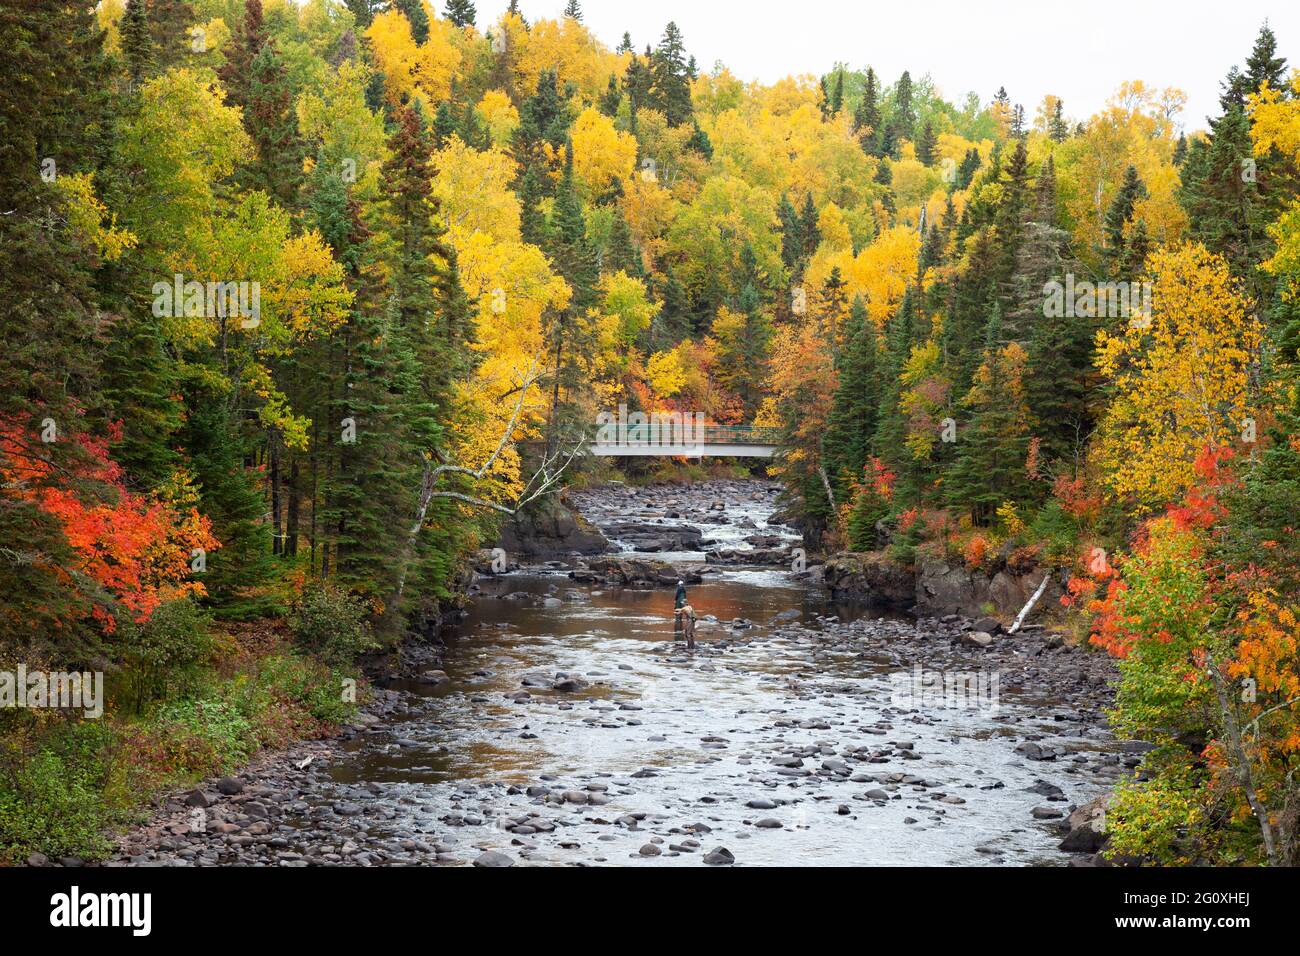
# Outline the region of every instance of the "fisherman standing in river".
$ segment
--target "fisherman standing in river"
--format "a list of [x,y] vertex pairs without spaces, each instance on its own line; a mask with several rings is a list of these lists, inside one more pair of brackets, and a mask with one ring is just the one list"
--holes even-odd
[[695,649],[695,639],[696,617],[694,609],[690,604],[685,604],[675,610],[677,621],[677,626],[683,630],[687,644],[687,648],[691,650]]
[[681,636],[683,629],[683,619],[681,614],[677,612],[687,604],[687,592],[684,580],[678,580],[675,598],[675,639]]

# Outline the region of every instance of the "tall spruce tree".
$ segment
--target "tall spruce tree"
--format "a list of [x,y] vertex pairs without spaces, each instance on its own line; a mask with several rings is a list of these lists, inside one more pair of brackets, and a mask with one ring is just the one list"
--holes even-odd
[[162,72],[184,63],[192,53],[194,37],[190,34],[196,17],[189,0],[148,0],[148,21],[157,68]]
[[404,14],[409,22],[413,39],[418,44],[424,44],[428,39],[430,27],[430,21],[424,5],[424,0],[391,0],[392,6]]
[[256,156],[242,177],[247,188],[264,190],[281,205],[287,208],[296,207],[296,195],[301,179],[303,147],[298,133],[297,118],[288,72],[273,43],[268,42],[263,45],[252,61],[244,113],[244,124],[255,146]]
[[854,131],[858,136],[864,150],[869,155],[880,155],[879,147],[881,142],[882,122],[879,98],[878,81],[873,69],[868,67],[865,78],[863,94],[854,112]]
[[838,500],[846,500],[854,482],[860,480],[869,455],[879,420],[880,387],[877,333],[860,296],[855,295],[845,332],[845,346],[837,362],[837,387],[828,419],[823,448],[825,466]]
[[444,15],[454,25],[461,28],[474,26],[476,18],[476,9],[472,0],[447,0],[444,11]]
[[137,87],[148,77],[155,66],[154,38],[150,30],[149,14],[145,0],[127,0],[119,28],[122,53],[126,61],[128,73],[132,86]]
[[1120,262],[1125,259],[1125,252],[1127,243],[1126,230],[1133,219],[1137,203],[1148,196],[1148,192],[1135,167],[1131,165],[1127,167],[1122,184],[1105,215],[1103,226],[1104,243],[1103,254],[1112,271],[1116,270]]
[[668,22],[663,37],[650,58],[651,96],[654,107],[662,113],[671,127],[677,127],[690,120],[693,110],[690,92],[689,72],[682,34],[675,23]]

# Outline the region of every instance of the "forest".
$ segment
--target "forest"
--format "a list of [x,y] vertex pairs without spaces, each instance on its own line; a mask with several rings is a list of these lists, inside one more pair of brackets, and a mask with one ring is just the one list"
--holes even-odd
[[[144,796],[239,765],[260,749],[326,733],[356,710],[360,660],[432,631],[509,515],[607,473],[579,451],[599,413],[618,408],[701,415],[710,423],[768,428],[784,449],[771,467],[812,553],[877,552],[906,565],[935,554],[973,569],[1001,566],[1059,570],[1070,582],[1054,613],[1071,640],[1118,659],[1113,728],[1154,747],[1108,811],[1112,853],[1157,864],[1297,865],[1300,855],[1300,81],[1266,22],[1223,82],[1216,116],[1185,116],[1185,93],[1119,75],[1102,110],[1082,116],[1056,96],[1025,104],[1004,88],[949,98],[928,77],[921,47],[913,71],[882,77],[864,62],[764,85],[697,62],[677,24],[654,36],[596,37],[573,0],[558,19],[537,18],[518,0],[494,23],[461,0],[9,0],[0,9],[6,78],[0,109],[0,672],[104,672],[107,701],[103,718],[9,703],[0,710],[0,862],[105,855],[112,831],[136,820]],[[681,460],[625,477],[686,479],[704,467]]]

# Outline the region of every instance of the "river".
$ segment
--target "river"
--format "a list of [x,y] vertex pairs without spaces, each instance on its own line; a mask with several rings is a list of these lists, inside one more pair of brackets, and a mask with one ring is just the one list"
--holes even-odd
[[[820,586],[782,569],[728,568],[711,573],[689,595],[702,616],[696,653],[673,641],[673,588],[643,590],[573,582],[561,562],[483,579],[466,618],[448,635],[444,683],[395,682],[383,692],[405,701],[393,715],[342,742],[319,748],[313,766],[252,785],[228,818],[239,828],[248,801],[268,809],[263,833],[233,829],[217,844],[191,834],[162,858],[196,862],[361,863],[700,865],[704,855],[723,847],[741,865],[1063,865],[1056,816],[1108,790],[1126,762],[1099,713],[1107,695],[1089,654],[1046,654],[1027,637],[1004,638],[996,652],[965,649],[937,624],[832,606]],[[687,505],[652,503],[639,513],[646,520],[672,506],[676,525],[700,517],[709,542],[743,550],[754,528],[794,544],[790,529],[767,527],[773,501],[767,487],[730,484],[679,492]],[[939,701],[900,697],[900,675],[914,675],[926,671],[999,677],[994,694]],[[628,515],[618,500],[602,515],[598,497],[587,499],[599,524]],[[673,562],[702,561],[702,552],[655,554]],[[577,678],[576,689],[554,689],[566,677]]]

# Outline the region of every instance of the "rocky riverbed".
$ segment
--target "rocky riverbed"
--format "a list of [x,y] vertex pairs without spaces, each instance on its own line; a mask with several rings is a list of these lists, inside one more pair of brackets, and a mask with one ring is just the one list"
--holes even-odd
[[[628,560],[647,554],[702,574],[690,597],[702,616],[696,653],[673,641],[671,587],[617,587],[577,575],[591,558],[545,564],[482,579],[468,619],[449,636],[444,668],[379,687],[366,713],[337,740],[307,743],[261,759],[242,773],[169,798],[149,824],[126,835],[111,865],[359,865],[394,864],[682,865],[1065,864],[1091,858],[1060,851],[1066,815],[1103,795],[1141,756],[1109,735],[1103,717],[1114,669],[1105,656],[1076,650],[1039,630],[1011,636],[961,618],[872,617],[832,604],[824,590],[784,568],[709,563],[709,551],[764,552],[768,535],[786,552],[798,542],[789,530],[770,522],[776,489],[764,482],[715,482],[702,485],[597,489],[572,498]],[[1072,847],[1093,850],[1086,810],[1075,814]],[[658,551],[637,551],[637,542],[662,541]]]

